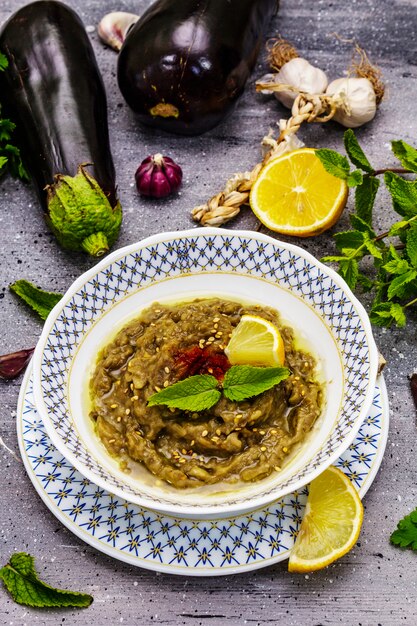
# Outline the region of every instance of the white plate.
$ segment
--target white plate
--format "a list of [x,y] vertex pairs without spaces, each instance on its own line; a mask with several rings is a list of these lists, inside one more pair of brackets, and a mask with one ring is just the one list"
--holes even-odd
[[[32,369],[30,365],[25,376],[19,398],[17,420],[18,439],[24,465],[33,484],[43,501],[55,516],[72,532],[87,543],[102,552],[133,565],[165,573],[193,576],[209,576],[234,574],[267,566],[288,558],[302,518],[308,489],[290,494],[268,506],[239,516],[216,519],[176,518],[160,514],[130,503],[97,486],[77,471],[53,445],[34,406]],[[363,423],[355,440],[334,465],[342,469],[358,489],[361,497],[367,492],[374,479],[382,461],[388,435],[389,417],[388,399],[383,376],[378,379],[371,410]]]

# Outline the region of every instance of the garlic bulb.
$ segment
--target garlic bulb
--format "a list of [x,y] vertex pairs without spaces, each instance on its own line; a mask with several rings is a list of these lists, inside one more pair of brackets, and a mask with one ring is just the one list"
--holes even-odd
[[[296,90],[313,94],[320,94],[325,92],[328,82],[326,75],[322,70],[311,65],[307,60],[297,57],[285,63],[275,77],[275,82],[286,84],[293,86]],[[294,101],[297,96],[297,92],[285,91],[274,92],[277,99],[288,108],[291,109]]]
[[367,78],[360,78],[342,78],[332,81],[327,88],[326,94],[335,97],[337,101],[337,110],[333,119],[348,128],[356,128],[373,119],[376,113],[376,97],[375,92],[371,83]]

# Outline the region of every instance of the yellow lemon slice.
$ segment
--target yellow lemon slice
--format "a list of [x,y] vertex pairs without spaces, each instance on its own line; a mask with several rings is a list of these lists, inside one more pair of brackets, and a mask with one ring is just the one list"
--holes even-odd
[[289,572],[306,573],[323,568],[344,555],[353,547],[358,538],[363,520],[363,507],[358,493],[347,476],[340,470],[332,466],[311,482],[305,513],[300,529],[290,556],[288,568]]
[[285,353],[284,344],[280,333],[278,329],[275,325],[261,317],[253,315],[243,315],[239,323],[233,331],[229,343],[225,349],[225,353],[232,365],[244,364],[266,366],[279,366],[284,364]]
[[250,204],[253,211],[260,221],[271,230],[288,235],[303,237],[317,235],[334,225],[339,218],[346,204],[348,193],[347,182],[328,173],[315,153],[313,149],[304,148],[287,153],[274,159],[263,168],[253,186],[250,195]]

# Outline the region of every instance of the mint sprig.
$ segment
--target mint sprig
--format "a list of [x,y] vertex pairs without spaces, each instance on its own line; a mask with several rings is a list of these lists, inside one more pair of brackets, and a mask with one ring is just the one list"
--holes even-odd
[[[374,169],[357,140],[353,131],[349,128],[344,135],[344,143],[347,155],[355,168],[352,172],[347,157],[329,149],[315,151],[327,171],[336,177],[346,180],[348,185],[355,187],[355,212],[350,217],[352,229],[334,235],[335,242],[340,254],[324,257],[323,261],[339,264],[339,272],[352,289],[360,285],[364,291],[373,291],[374,297],[370,312],[371,321],[376,325],[389,327],[394,324],[401,327],[406,324],[406,315],[410,307],[417,305],[417,178],[411,179],[402,176],[417,173],[417,150],[402,140],[392,142],[392,150],[402,167]],[[393,209],[402,218],[392,224],[386,232],[378,234],[373,227],[373,210],[381,182],[377,177],[382,175],[385,186],[391,197]],[[375,272],[365,274],[361,270],[361,261],[366,257],[372,257]]]
[[26,606],[43,608],[48,607],[55,607],[60,608],[64,607],[85,608],[89,606],[93,601],[93,597],[88,594],[77,592],[58,589],[51,586],[40,580],[34,566],[34,557],[26,553],[22,552],[13,554],[10,558],[9,562],[0,570],[0,576],[5,586],[13,598],[15,602]]
[[[152,395],[148,402],[148,406],[162,405],[196,412],[208,409],[215,405],[221,398],[221,392],[219,388],[219,381],[212,375],[195,375],[187,378],[171,385]],[[242,401],[258,395],[280,383],[290,375],[290,371],[286,368],[280,367],[259,367],[247,365],[237,365],[230,368],[226,373],[223,381],[222,388],[225,397],[233,401]]]
[[217,403],[221,396],[221,392],[217,389],[218,381],[214,376],[208,375],[198,375],[189,377],[170,386],[152,395],[148,402],[148,406],[165,405],[172,408],[178,408],[183,410],[200,411],[210,408]]
[[395,545],[404,548],[409,548],[417,551],[417,508],[415,510],[398,522],[397,528],[391,535],[390,542]]

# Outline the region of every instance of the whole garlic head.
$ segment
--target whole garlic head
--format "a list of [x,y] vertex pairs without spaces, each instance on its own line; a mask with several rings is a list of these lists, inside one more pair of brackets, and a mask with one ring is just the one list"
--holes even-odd
[[[298,57],[292,59],[283,65],[279,72],[275,77],[275,81],[281,83],[290,85],[294,87],[299,91],[315,94],[319,94],[324,93],[328,84],[327,76],[322,70],[311,65],[307,60]],[[278,92],[274,92],[277,99],[288,108],[291,109],[294,101],[297,96],[297,92],[283,91]]]
[[355,128],[360,126],[373,119],[376,113],[376,97],[375,92],[371,83],[367,78],[360,78],[351,77],[337,79],[331,82],[327,88],[326,93],[328,95],[335,96],[340,102],[337,107],[337,111],[333,119],[348,128]]

